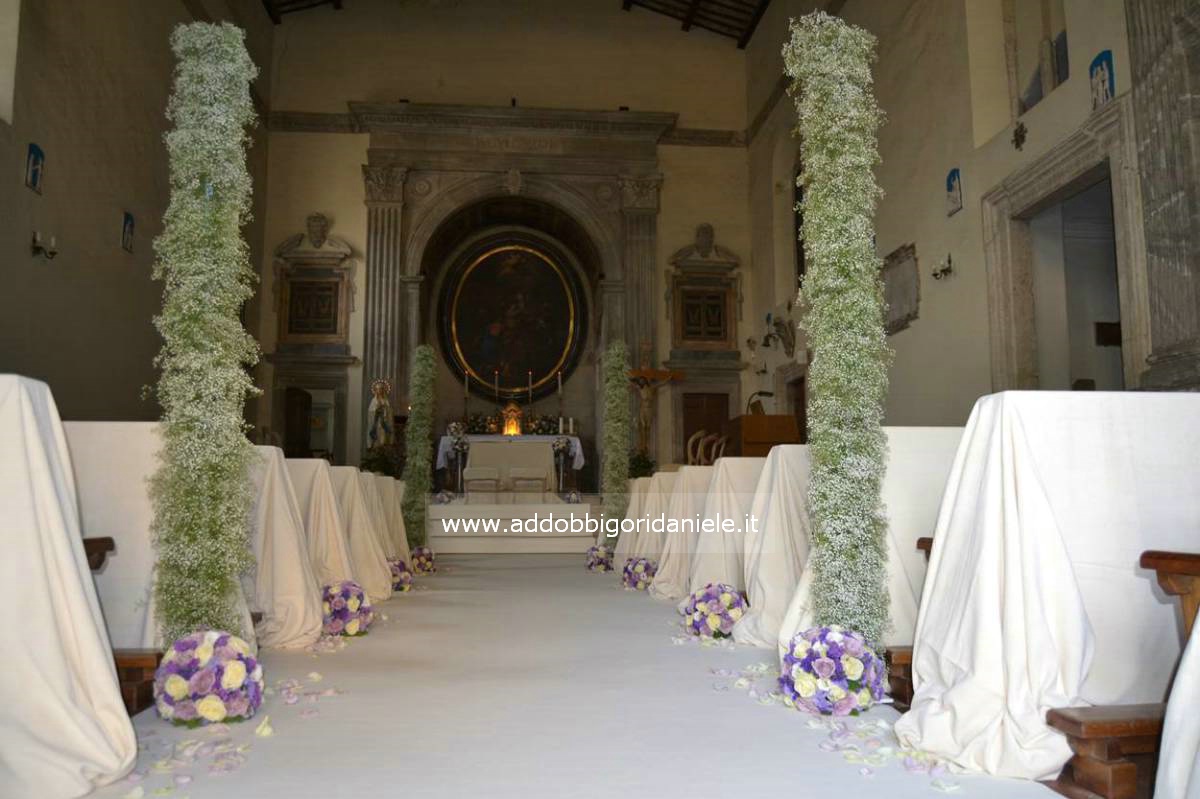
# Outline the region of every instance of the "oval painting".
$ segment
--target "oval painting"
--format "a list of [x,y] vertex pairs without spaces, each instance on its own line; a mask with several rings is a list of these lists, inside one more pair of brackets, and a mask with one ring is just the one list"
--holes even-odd
[[559,372],[566,378],[577,359],[583,319],[578,284],[573,273],[551,249],[529,240],[506,240],[474,249],[452,270],[443,295],[443,331],[451,361],[460,373],[470,374],[474,394],[496,397],[526,399],[532,384],[534,398],[556,391]]

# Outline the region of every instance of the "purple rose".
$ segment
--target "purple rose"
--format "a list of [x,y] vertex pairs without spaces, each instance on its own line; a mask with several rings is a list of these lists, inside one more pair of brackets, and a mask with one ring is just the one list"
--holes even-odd
[[236,692],[225,703],[227,712],[230,716],[239,717],[247,715],[250,704],[248,697],[244,693]]
[[827,657],[822,657],[815,660],[812,665],[813,672],[820,678],[829,679],[833,674],[837,664],[831,659]]
[[211,692],[216,682],[216,675],[214,670],[206,668],[201,670],[194,674],[188,682],[189,692],[196,697],[203,697]]
[[184,700],[174,704],[175,714],[176,718],[182,721],[189,721],[194,720],[197,716],[195,705],[191,700]]
[[851,714],[857,707],[857,700],[853,694],[849,694],[833,704],[833,715],[838,716],[846,716]]

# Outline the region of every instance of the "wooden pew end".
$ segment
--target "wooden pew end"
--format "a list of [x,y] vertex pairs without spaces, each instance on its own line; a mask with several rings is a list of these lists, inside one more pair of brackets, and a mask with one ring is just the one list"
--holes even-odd
[[153,694],[154,675],[163,657],[163,652],[155,649],[117,649],[113,652],[122,696],[128,713],[131,717],[154,704]]
[[1057,779],[1047,784],[1056,791],[1074,799],[1092,799],[1099,796],[1108,799],[1130,799],[1151,795],[1166,704],[1144,704],[1053,709],[1047,713],[1047,724],[1067,737],[1073,755]]
[[885,649],[884,656],[888,669],[889,692],[893,700],[893,707],[902,712],[907,711],[910,707],[914,692],[912,672],[912,646],[893,646]]

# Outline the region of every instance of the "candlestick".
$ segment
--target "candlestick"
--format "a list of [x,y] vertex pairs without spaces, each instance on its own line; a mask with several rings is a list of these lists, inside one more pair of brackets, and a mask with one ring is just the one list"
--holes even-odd
[[530,405],[532,405],[532,370],[528,370],[527,376],[528,396],[528,400]]
[[495,396],[497,404],[499,404],[499,393],[498,374],[498,370],[494,370],[494,386]]
[[575,432],[574,427],[574,418],[570,416],[569,421],[569,434],[573,436]]
[[557,375],[557,389],[560,400],[562,397],[562,392],[563,388],[562,383],[562,374],[561,369]]
[[558,434],[561,435],[564,433],[564,418],[560,415],[558,419]]

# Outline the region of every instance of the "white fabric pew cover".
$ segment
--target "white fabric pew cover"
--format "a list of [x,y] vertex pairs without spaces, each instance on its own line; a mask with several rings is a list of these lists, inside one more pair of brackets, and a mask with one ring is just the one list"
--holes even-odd
[[332,466],[331,472],[342,518],[346,525],[347,535],[358,581],[372,602],[385,600],[391,596],[391,573],[364,495],[359,470],[351,466]]
[[[624,519],[629,520],[635,524],[642,514],[645,500],[646,491],[651,481],[651,477],[640,477],[629,480],[628,495],[628,503]],[[637,538],[636,527],[625,532],[621,532],[615,543],[613,562],[614,569],[620,573],[626,560],[630,558]],[[598,543],[612,547],[614,539],[606,536],[602,533],[598,538]]]
[[632,551],[633,557],[643,557],[656,562],[661,558],[665,537],[663,522],[669,510],[669,501],[678,476],[678,472],[659,472],[653,475],[644,495],[641,515],[649,520],[638,533]]
[[1064,738],[1044,724],[1046,710],[1066,705],[1161,702],[1180,649],[1175,604],[1155,596],[1153,575],[1137,566],[1142,550],[1194,550],[1200,525],[1200,398],[1196,394],[1058,392],[1011,392],[980,398],[973,411],[956,457],[938,519],[914,642],[913,665],[915,693],[912,709],[894,727],[903,742],[938,755],[969,771],[1038,779],[1056,775],[1071,753]]
[[270,446],[257,446],[258,461],[252,466],[250,478],[254,487],[255,497],[250,519],[251,546],[255,557],[255,568],[243,577],[243,589],[253,610],[261,610],[263,617],[255,629],[260,647],[297,648],[312,644],[320,637],[322,626],[321,586],[314,575],[307,547],[304,523],[282,449]]
[[404,486],[403,482],[386,475],[375,475],[380,498],[383,505],[387,526],[387,534],[390,539],[395,556],[411,567],[411,555],[407,540],[401,505]]
[[[686,596],[689,591],[691,558],[699,536],[699,528],[703,518],[704,506],[714,470],[712,465],[685,465],[679,471],[668,505],[668,518],[677,520],[680,524],[675,531],[666,533],[662,555],[659,560],[657,572],[649,590],[652,596],[666,600],[677,600]],[[686,520],[690,527],[683,525]]]
[[325,459],[287,459],[286,463],[304,520],[308,553],[315,578],[322,588],[346,580],[357,581],[344,524],[333,486],[330,465]]
[[373,524],[373,528],[377,537],[379,544],[387,559],[394,559],[397,555],[394,539],[389,528],[387,513],[382,499],[378,482],[374,473],[360,472],[359,477]]
[[[113,537],[117,548],[110,554],[103,571],[95,575],[98,595],[114,648],[166,648],[156,622],[153,591],[155,556],[150,529],[154,517],[147,483],[159,466],[157,455],[161,445],[157,422],[66,422],[64,426],[78,491],[81,522],[84,537]],[[258,646],[246,599],[239,581],[236,588],[243,635],[252,648]]]
[[0,623],[5,659],[4,677],[0,680],[0,795],[14,799],[80,796],[120,778],[131,769],[137,752],[136,739],[120,694],[112,652],[83,546],[69,455],[54,399],[45,383],[11,375],[0,375],[0,502],[6,531],[0,564],[0,578],[15,606]]
[[757,484],[766,463],[766,457],[729,457],[717,459],[703,512],[704,517],[715,521],[729,519],[735,524],[733,530],[723,530],[718,526],[699,534],[690,570],[689,595],[711,583],[724,583],[740,590],[745,590],[744,559],[746,517],[751,513]]
[[749,598],[749,609],[733,628],[733,638],[739,643],[761,647],[774,647],[786,612],[808,555],[810,543],[807,496],[810,471],[809,451],[807,445],[778,445],[771,449],[759,479],[750,513],[754,520],[745,534],[745,589]]
[[[964,429],[956,427],[887,427],[885,431],[888,442],[888,464],[881,491],[888,525],[886,539],[888,562],[889,628],[881,642],[888,645],[912,643],[917,620],[918,606],[926,568],[924,554],[916,549],[917,538],[932,535],[945,487]],[[810,559],[805,565],[778,635],[779,656],[781,660],[795,634],[814,626],[811,600],[813,585]]]
[[1200,621],[1196,622],[1175,677],[1168,704],[1161,745],[1155,790],[1155,799],[1200,799],[1200,724],[1195,716],[1200,703]]

